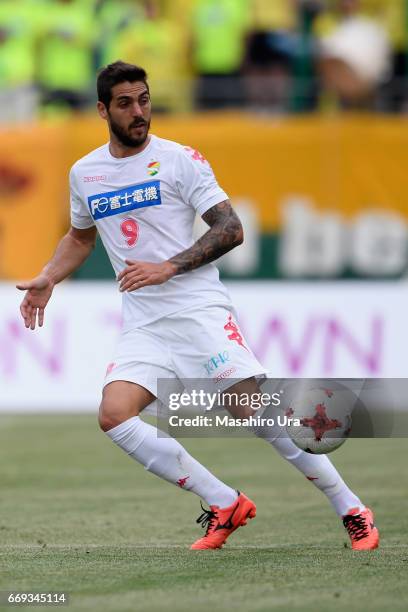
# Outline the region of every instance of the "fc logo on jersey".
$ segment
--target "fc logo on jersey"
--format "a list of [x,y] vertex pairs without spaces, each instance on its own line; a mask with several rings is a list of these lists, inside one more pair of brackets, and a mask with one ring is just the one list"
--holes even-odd
[[140,208],[161,205],[160,181],[156,180],[134,185],[111,192],[107,192],[93,195],[88,197],[88,205],[92,216],[94,220],[99,220],[103,218],[119,214]]
[[150,162],[147,167],[147,171],[150,176],[154,176],[157,175],[160,169],[160,162],[156,161],[152,161],[154,162]]

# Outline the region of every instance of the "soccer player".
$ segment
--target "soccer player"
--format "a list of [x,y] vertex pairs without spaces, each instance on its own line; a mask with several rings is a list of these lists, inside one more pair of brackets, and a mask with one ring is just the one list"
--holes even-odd
[[[195,150],[150,134],[151,104],[146,72],[141,68],[118,61],[104,68],[97,78],[98,112],[108,125],[110,140],[75,163],[70,174],[72,227],[60,242],[53,257],[36,278],[16,286],[26,292],[20,308],[26,327],[32,329],[44,323],[44,310],[56,285],[80,266],[92,251],[98,231],[112,263],[123,297],[123,327],[114,358],[107,370],[99,416],[100,427],[113,442],[152,473],[197,495],[210,506],[197,520],[207,532],[192,545],[193,549],[220,548],[232,532],[256,514],[255,504],[247,497],[221,481],[197,461],[172,437],[158,434],[158,430],[138,416],[157,397],[157,378],[184,379],[212,378],[204,366],[212,357],[229,351],[228,369],[239,382],[234,385],[251,392],[257,389],[256,376],[264,374],[264,369],[256,359],[239,329],[227,290],[219,280],[218,270],[211,263],[243,241],[242,226],[225,193],[219,186],[207,161]],[[265,435],[267,440],[327,496],[347,529],[354,549],[375,548],[378,544],[378,532],[372,522],[372,513],[346,485],[326,456],[310,455],[298,449],[290,439]],[[197,212],[209,226],[209,230],[194,243],[192,237],[193,223]],[[228,387],[228,372],[220,371],[224,376],[224,389]]]

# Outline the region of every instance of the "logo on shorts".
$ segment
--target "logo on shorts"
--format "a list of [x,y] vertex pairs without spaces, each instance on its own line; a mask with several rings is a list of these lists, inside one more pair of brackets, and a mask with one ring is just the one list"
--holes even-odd
[[213,378],[214,383],[218,383],[225,379],[229,377],[234,373],[236,372],[236,368],[234,367],[231,368],[222,372],[217,376]]
[[242,335],[237,324],[233,321],[231,313],[227,322],[224,326],[224,331],[231,332],[227,336],[230,341],[235,341],[239,345],[248,351],[248,348],[245,346]]
[[156,161],[152,161],[154,162],[150,162],[147,167],[147,171],[150,176],[154,176],[157,175],[160,169],[160,162]]
[[216,356],[211,357],[204,365],[205,370],[207,374],[211,374],[214,370],[218,369],[221,365],[225,364],[230,359],[228,351],[219,352]]

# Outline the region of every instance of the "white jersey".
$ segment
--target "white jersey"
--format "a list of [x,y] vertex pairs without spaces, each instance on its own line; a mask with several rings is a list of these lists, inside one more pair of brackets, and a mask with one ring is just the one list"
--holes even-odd
[[[174,142],[151,135],[149,143],[143,151],[135,155],[123,158],[116,158],[111,155],[108,143],[93,151],[75,163],[70,172],[71,212],[72,227],[83,229],[96,226],[117,276],[126,266],[125,259],[152,262],[162,262],[193,246],[193,226],[196,214],[203,215],[209,208],[229,198],[219,186],[209,164],[197,151]],[[122,310],[124,331],[145,325],[162,317],[196,305],[214,303],[227,306],[231,305],[227,290],[220,281],[217,268],[212,264],[207,264],[195,270],[175,276],[163,284],[144,287],[133,292],[123,294]]]

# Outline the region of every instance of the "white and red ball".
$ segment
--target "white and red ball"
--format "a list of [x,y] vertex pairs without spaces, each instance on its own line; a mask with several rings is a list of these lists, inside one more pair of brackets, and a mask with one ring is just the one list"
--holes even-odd
[[344,388],[331,389],[318,387],[304,390],[298,393],[285,409],[287,420],[286,430],[289,436],[298,447],[307,452],[314,454],[324,454],[332,452],[341,446],[350,434],[352,421],[351,415],[354,407],[356,398],[352,392]]

